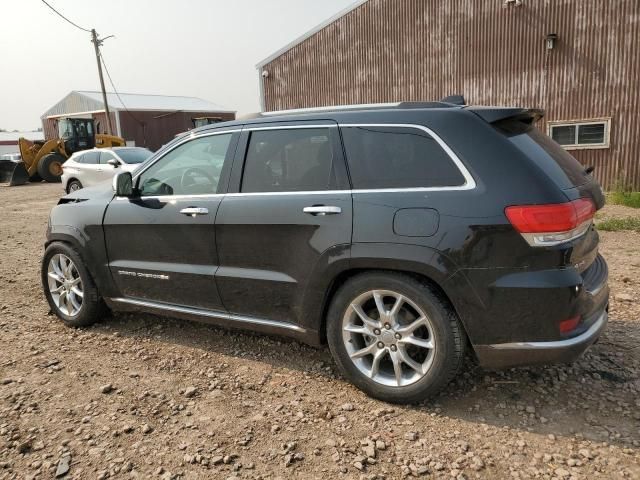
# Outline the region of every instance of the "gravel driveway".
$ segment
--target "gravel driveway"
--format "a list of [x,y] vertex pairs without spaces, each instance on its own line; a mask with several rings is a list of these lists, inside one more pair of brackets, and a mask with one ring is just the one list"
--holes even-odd
[[[60,477],[90,479],[118,478],[391,479],[408,477],[456,479],[549,478],[640,478],[640,232],[602,232],[601,250],[609,262],[612,296],[609,327],[601,340],[576,364],[495,372],[484,371],[468,358],[465,373],[440,396],[421,406],[399,407],[372,400],[339,377],[327,348],[315,349],[287,340],[258,336],[143,314],[118,314],[89,329],[68,329],[50,314],[40,288],[39,266],[48,212],[61,194],[60,185],[42,184],[0,189],[0,479]],[[631,209],[606,207],[606,215],[640,215]]]

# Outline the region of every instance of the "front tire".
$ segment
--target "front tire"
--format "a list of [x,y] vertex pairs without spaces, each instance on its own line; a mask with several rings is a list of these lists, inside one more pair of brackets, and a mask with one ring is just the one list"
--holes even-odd
[[83,188],[83,187],[80,181],[74,179],[69,182],[67,186],[67,193],[71,193],[78,190]]
[[461,323],[447,300],[431,286],[407,275],[384,272],[372,272],[359,275],[348,280],[335,295],[329,309],[327,320],[327,338],[332,355],[345,377],[370,396],[392,403],[416,403],[434,395],[447,385],[460,369],[465,355],[466,339]]
[[43,156],[38,163],[37,170],[40,177],[45,181],[51,183],[60,182],[62,173],[62,165],[66,159],[61,154],[57,153],[50,153]]
[[104,313],[104,307],[98,291],[78,252],[68,244],[55,242],[47,246],[42,263],[41,275],[44,292],[51,309],[66,325],[74,327],[88,326],[99,320]]

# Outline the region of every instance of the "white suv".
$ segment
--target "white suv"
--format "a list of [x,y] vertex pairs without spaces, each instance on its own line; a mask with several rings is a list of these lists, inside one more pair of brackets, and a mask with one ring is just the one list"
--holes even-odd
[[110,179],[117,173],[121,171],[132,171],[152,155],[151,151],[145,148],[137,147],[114,147],[81,151],[74,154],[62,165],[63,173],[61,179],[64,190],[68,193],[82,188],[91,186]]

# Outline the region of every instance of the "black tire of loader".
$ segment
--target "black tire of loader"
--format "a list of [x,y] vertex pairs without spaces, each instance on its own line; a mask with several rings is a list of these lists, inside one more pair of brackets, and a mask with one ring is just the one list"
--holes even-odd
[[63,156],[57,153],[50,153],[41,158],[38,164],[37,170],[40,177],[45,181],[50,183],[61,182],[61,176],[55,174],[52,170],[56,171],[56,163],[60,165],[60,166],[64,163],[65,159]]

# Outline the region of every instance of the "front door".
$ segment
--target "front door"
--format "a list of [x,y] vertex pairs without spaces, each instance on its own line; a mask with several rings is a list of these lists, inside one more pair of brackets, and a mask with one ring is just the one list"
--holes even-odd
[[221,204],[216,223],[216,234],[220,267],[216,275],[218,287],[224,304],[231,313],[271,320],[300,323],[299,312],[312,277],[349,249],[351,239],[352,203],[336,125],[325,122],[318,125],[290,126],[259,126],[243,130],[231,176],[230,191]]
[[134,198],[115,198],[109,205],[104,218],[104,229],[110,270],[123,297],[218,311],[224,310],[215,282],[215,272],[218,266],[214,222],[221,201],[233,155],[239,134],[232,132],[217,132],[202,135],[178,144],[134,178],[138,195]]

